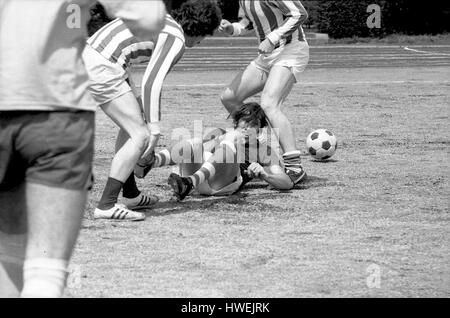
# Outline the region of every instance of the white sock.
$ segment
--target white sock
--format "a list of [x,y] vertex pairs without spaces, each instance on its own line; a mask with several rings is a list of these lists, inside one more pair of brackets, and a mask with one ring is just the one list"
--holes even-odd
[[58,298],[62,297],[65,287],[68,274],[68,261],[55,259],[41,258],[39,259],[34,259],[26,260],[24,264],[24,287],[21,294],[21,298]]
[[296,155],[300,156],[301,155],[301,151],[299,150],[295,150],[297,151],[286,152],[284,155],[283,153],[283,157],[294,156],[298,156]]
[[195,174],[189,177],[191,180],[194,186],[194,188],[198,187],[199,185],[213,177],[215,176],[216,170],[213,164],[209,162],[205,162],[202,166]]

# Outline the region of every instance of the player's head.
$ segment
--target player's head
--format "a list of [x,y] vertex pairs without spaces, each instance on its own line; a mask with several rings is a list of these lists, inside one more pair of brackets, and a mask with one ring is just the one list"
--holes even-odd
[[216,0],[189,0],[181,5],[180,8],[176,9],[171,12],[172,17],[180,24],[184,31],[186,39],[186,47],[192,47],[198,44],[208,35],[213,35],[214,31],[219,27],[222,17],[221,9],[219,7]]
[[233,121],[235,130],[240,128],[245,129],[253,128],[258,130],[267,126],[268,124],[266,116],[263,110],[259,104],[254,102],[250,102],[252,103],[247,103],[240,107],[238,110],[231,114]]
[[96,2],[90,9],[90,13],[91,17],[88,23],[88,34],[90,38],[93,35],[101,28],[105,25],[112,21],[111,17],[108,16],[105,9],[100,3]]

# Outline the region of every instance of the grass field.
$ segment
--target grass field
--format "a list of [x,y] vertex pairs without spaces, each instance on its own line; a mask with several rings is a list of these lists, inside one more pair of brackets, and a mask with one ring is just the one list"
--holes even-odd
[[[69,282],[68,296],[84,297],[387,297],[450,296],[450,180],[450,76],[448,67],[416,67],[412,63],[410,67],[395,68],[311,69],[304,73],[304,82],[296,86],[285,104],[285,110],[294,123],[298,143],[304,152],[303,161],[311,178],[297,190],[283,193],[269,190],[260,182],[251,183],[243,193],[225,198],[192,197],[182,203],[170,202],[170,192],[166,182],[171,169],[155,170],[141,185],[144,190],[161,197],[161,202],[152,210],[147,211],[147,221],[138,223],[120,223],[92,220],[91,215],[107,177],[117,128],[103,113],[98,112],[95,169],[96,181],[72,264],[73,274]],[[160,146],[170,145],[171,130],[180,127],[193,129],[193,120],[203,120],[206,126],[227,127],[226,114],[219,101],[222,83],[228,83],[236,71],[211,72],[175,72],[168,77],[163,98],[164,137]],[[334,159],[326,163],[315,162],[306,154],[304,142],[310,131],[326,127],[337,135],[340,147]],[[380,270],[379,288],[366,284],[373,268]]]

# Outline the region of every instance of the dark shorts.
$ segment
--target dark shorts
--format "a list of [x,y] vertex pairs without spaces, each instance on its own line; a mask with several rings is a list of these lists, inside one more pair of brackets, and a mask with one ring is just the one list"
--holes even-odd
[[92,185],[92,167],[94,147],[95,113],[83,111],[77,112],[62,112],[0,112],[0,191],[7,191],[15,188],[25,182],[34,183],[71,190],[88,190]]

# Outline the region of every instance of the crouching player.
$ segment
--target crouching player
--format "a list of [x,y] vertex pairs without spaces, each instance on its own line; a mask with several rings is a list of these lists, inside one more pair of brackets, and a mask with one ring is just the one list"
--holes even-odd
[[[257,136],[262,128],[267,127],[267,121],[263,110],[258,103],[246,103],[232,114],[234,129],[230,131],[219,130],[209,134],[219,136],[209,141],[207,137],[203,140],[192,140],[186,141],[182,144],[178,144],[170,150],[164,150],[156,154],[156,158],[153,168],[176,164],[173,155],[177,155],[181,150],[191,155],[188,163],[179,163],[180,175],[172,173],[167,181],[172,188],[177,199],[181,201],[195,189],[199,194],[207,196],[226,196],[237,192],[254,178],[259,178],[265,181],[273,188],[279,190],[288,190],[294,188],[294,183],[287,173],[283,163],[278,154],[268,145],[258,141]],[[200,157],[202,161],[197,163],[196,157]]]
[[[139,221],[145,219],[145,214],[133,211],[151,207],[158,201],[157,197],[142,194],[138,189],[132,172],[140,159],[151,154],[158,141],[160,133],[160,101],[163,82],[170,69],[180,60],[186,47],[192,47],[198,44],[208,35],[212,35],[219,25],[222,13],[214,0],[190,0],[166,17],[166,25],[157,39],[150,39],[146,41],[138,41],[127,28],[121,19],[114,20],[104,26],[89,38],[83,57],[90,76],[90,90],[97,103],[102,109],[120,128],[116,144],[116,154],[113,160],[109,177],[100,201],[94,213],[95,219],[106,219]],[[129,73],[131,67],[137,64],[146,64],[147,66],[143,79],[141,91],[137,93]],[[123,190],[123,204],[117,204],[119,194]]]

